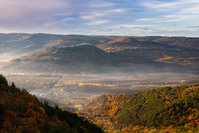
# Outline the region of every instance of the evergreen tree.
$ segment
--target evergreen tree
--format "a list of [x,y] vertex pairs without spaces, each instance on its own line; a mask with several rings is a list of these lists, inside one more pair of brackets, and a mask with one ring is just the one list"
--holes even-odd
[[12,88],[16,88],[16,86],[14,82],[12,82],[11,86]]
[[5,77],[1,74],[0,75],[0,86],[2,84],[6,86],[8,86],[8,83]]

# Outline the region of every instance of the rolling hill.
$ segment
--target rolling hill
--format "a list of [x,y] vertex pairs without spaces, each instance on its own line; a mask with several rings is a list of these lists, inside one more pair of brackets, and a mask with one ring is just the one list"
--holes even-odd
[[0,34],[0,55],[5,57],[3,58],[10,56],[13,58],[15,58],[21,56],[26,55],[33,52],[38,51],[42,49],[47,49],[55,46],[57,47],[70,46],[74,46],[84,44],[96,45],[110,40],[114,37],[98,36],[93,36],[73,35],[63,35],[43,34],[31,34],[14,33],[10,34]]
[[[65,72],[73,71],[82,72],[98,72],[121,71],[125,72],[150,71],[165,71],[180,72],[199,73],[199,50],[197,49],[198,43],[198,38],[174,37],[132,37],[98,36],[69,35],[34,34],[0,34],[0,49],[1,53],[0,59],[9,58],[10,55],[13,58],[19,57],[6,66],[8,69],[27,70],[35,71],[36,70],[54,72],[58,71]],[[78,50],[80,46],[83,50]],[[86,44],[90,47],[85,48]],[[100,50],[98,48],[102,49],[100,54]],[[74,51],[77,55],[73,54]],[[88,51],[94,51],[91,53]],[[106,57],[101,55],[106,55]],[[77,49],[77,51],[73,50]]]
[[100,68],[104,66],[109,65],[112,59],[112,56],[100,49],[96,47],[89,45],[82,45],[80,46],[70,47],[52,48],[44,50],[12,61],[10,65],[6,66],[7,69],[13,68],[12,69],[35,71],[50,71],[55,72],[53,71],[66,72],[76,72],[76,73],[80,72],[89,71],[89,72],[96,71]]
[[[3,56],[3,54],[12,56],[13,58],[16,57],[26,54],[31,53],[34,51],[38,51],[38,50],[50,48],[56,46],[56,47],[71,46],[75,46],[83,44],[87,44],[96,46],[109,43],[111,45],[110,43],[118,42],[122,43],[122,39],[126,38],[126,43],[128,42],[132,42],[133,39],[136,45],[139,40],[139,44],[144,42],[149,44],[149,43],[154,44],[158,43],[164,45],[169,45],[182,47],[192,49],[199,49],[199,40],[198,38],[180,37],[167,37],[155,36],[149,37],[151,36],[145,37],[133,37],[135,36],[130,37],[110,36],[97,36],[75,35],[64,35],[42,34],[34,34],[16,33],[12,33],[10,34],[0,34],[0,50],[1,54],[0,55]],[[135,45],[134,48],[136,47]]]
[[165,44],[164,45],[160,43],[147,41],[140,41],[136,39],[133,37],[121,37],[116,39],[100,45],[98,45],[98,47],[104,50],[113,54],[119,62],[128,63],[143,64],[147,65],[152,66],[155,68],[169,69],[175,71],[177,71],[182,68],[184,69],[188,69],[196,71],[198,71],[199,59],[199,50],[190,49],[182,47]]
[[19,56],[30,53],[34,51],[39,50],[43,48],[45,44],[57,39],[59,39],[63,36],[59,35],[41,34],[22,34],[15,33],[11,34],[0,34],[0,50],[1,54],[6,54],[10,56]]
[[137,39],[141,41],[144,41],[157,42],[161,44],[165,44],[169,45],[178,46],[186,48],[195,49],[199,49],[199,38],[187,37],[167,37],[161,36],[163,37],[159,36],[150,36],[152,37],[148,36],[150,37],[134,37]]
[[155,89],[150,90],[139,93],[129,94],[116,94],[114,95],[106,94],[85,102],[85,107],[83,111],[80,111],[80,115],[81,114],[88,117],[97,124],[102,127],[105,131],[112,132],[174,132],[198,132],[199,130],[199,84],[193,85],[188,85],[176,87],[167,87]]

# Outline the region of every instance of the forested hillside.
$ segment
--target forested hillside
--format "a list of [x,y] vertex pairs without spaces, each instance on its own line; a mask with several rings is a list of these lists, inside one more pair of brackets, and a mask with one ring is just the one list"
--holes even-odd
[[[109,132],[117,131],[120,132],[133,132],[140,131],[147,132],[152,131],[167,132],[165,131],[174,132],[188,132],[186,131],[195,132],[199,132],[199,83],[194,85],[183,86],[177,87],[167,87],[155,89],[139,93],[131,94],[126,94],[112,95],[106,94],[94,99],[90,100],[85,103],[85,109],[81,113],[88,116],[92,120],[96,122],[100,126]],[[86,114],[86,112],[90,112]]]
[[3,132],[16,133],[22,133],[20,132],[29,133],[47,132],[54,133],[84,133],[82,132],[91,133],[99,133],[103,132],[102,130],[95,125],[90,123],[82,118],[77,116],[76,114],[65,111],[63,111],[58,107],[52,107],[45,103],[44,104],[39,101],[38,100],[35,96],[30,95],[27,91],[23,89],[21,90],[15,87],[14,83],[10,86],[9,87],[7,81],[4,76],[0,75],[0,132],[5,133]]

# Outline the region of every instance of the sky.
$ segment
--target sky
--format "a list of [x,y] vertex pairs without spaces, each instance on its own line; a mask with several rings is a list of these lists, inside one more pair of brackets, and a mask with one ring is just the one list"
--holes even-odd
[[199,0],[0,0],[0,33],[41,33],[64,34],[73,34],[96,35],[108,35],[131,36],[180,36],[199,37]]

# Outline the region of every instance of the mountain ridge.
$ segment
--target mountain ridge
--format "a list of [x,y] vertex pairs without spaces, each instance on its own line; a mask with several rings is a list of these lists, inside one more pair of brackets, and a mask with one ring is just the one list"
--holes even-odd
[[[171,37],[137,37],[103,36],[63,35],[39,34],[13,34],[12,38],[9,43],[8,37],[5,42],[1,42],[1,36],[0,38],[1,58],[5,58],[11,55],[18,58],[12,62],[14,68],[23,68],[23,65],[30,66],[30,68],[43,68],[43,70],[53,71],[57,71],[55,65],[63,71],[67,66],[63,66],[64,63],[71,62],[75,65],[71,66],[68,66],[67,71],[69,67],[77,69],[78,71],[79,66],[81,72],[88,71],[94,69],[95,72],[104,71],[110,71],[110,68],[113,68],[117,70],[128,71],[138,71],[138,69],[134,69],[133,65],[141,65],[145,67],[145,70],[150,69],[161,71],[169,70],[176,71],[189,71],[192,73],[198,73],[199,54],[199,50],[194,47],[184,47],[184,45],[180,46],[176,44],[173,45],[171,41],[167,41],[167,43],[155,40],[164,40],[174,39]],[[42,56],[43,58],[36,61],[36,59],[34,63],[29,60],[24,60],[20,62],[21,58],[20,57],[25,54],[31,58],[35,58],[31,55],[37,55],[44,51],[51,53],[47,49],[52,49],[56,48],[61,49],[66,49],[72,47],[81,47],[81,45],[88,45],[100,48],[104,53],[101,55],[96,48],[95,58],[91,59],[92,58],[89,54],[88,49],[92,51],[93,47],[89,48],[81,53],[77,53],[79,57],[73,58],[72,53],[69,56],[62,52],[62,59],[56,58],[56,53],[52,56]],[[71,57],[68,61],[64,60],[64,55]],[[193,45],[198,45],[196,37]],[[16,43],[16,38],[23,40],[25,41],[20,41]],[[103,59],[99,56],[110,55]],[[172,40],[176,42],[181,37],[179,37]],[[86,63],[91,66],[89,69],[86,65],[82,65]],[[190,40],[187,37],[186,40]],[[187,44],[190,41],[186,41]],[[9,46],[9,49],[5,48]],[[17,52],[17,55],[13,54]],[[41,63],[44,63],[42,67]],[[49,65],[50,61],[52,64]],[[52,59],[48,58],[52,57]],[[100,69],[100,65],[102,66]]]

